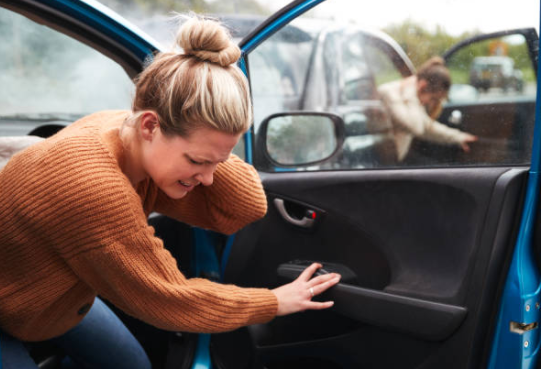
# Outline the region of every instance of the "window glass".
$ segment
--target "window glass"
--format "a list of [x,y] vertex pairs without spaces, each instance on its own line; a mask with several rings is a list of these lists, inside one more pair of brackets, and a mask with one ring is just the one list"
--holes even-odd
[[58,32],[30,20],[6,9],[0,7],[0,95],[0,136],[26,135],[39,126],[50,125],[66,125],[87,114],[104,109],[129,109],[133,90],[133,83],[126,73],[119,65],[95,50]]
[[367,62],[373,73],[375,85],[379,87],[381,85],[388,82],[399,79],[402,77],[400,72],[394,64],[391,58],[393,54],[386,53],[384,48],[382,48],[378,42],[373,43],[366,42],[364,47],[367,58]]
[[[341,63],[344,77],[343,96],[345,101],[358,100],[364,100],[373,98],[375,91],[374,77],[373,73],[369,68],[366,58],[364,44],[362,36],[357,33],[345,40],[342,48]],[[334,59],[331,63],[335,63]]]
[[[445,105],[447,112],[446,120],[452,126],[466,130],[475,130],[481,138],[477,143],[479,154],[475,159],[484,163],[528,163],[531,152],[531,138],[533,130],[534,118],[532,105],[535,100],[537,87],[535,69],[529,54],[526,38],[521,34],[514,34],[503,37],[495,37],[477,41],[463,47],[448,57],[448,65],[452,76],[453,84],[449,94],[448,101]],[[498,114],[483,114],[482,110],[464,109],[463,105],[480,106],[493,106],[498,108]]]
[[[537,90],[535,60],[537,56],[539,13],[539,2],[535,0],[518,0],[517,7],[496,7],[491,0],[483,0],[473,4],[465,0],[441,3],[437,12],[426,0],[414,0],[406,4],[390,0],[383,0],[372,6],[345,0],[330,0],[316,7],[277,32],[250,53],[247,57],[253,95],[255,126],[254,154],[260,169],[272,171],[464,166],[522,165],[530,162]],[[270,115],[303,112],[326,112],[341,118],[343,129],[332,133],[342,147],[334,154],[308,166],[292,166],[283,168],[270,162],[265,163],[266,150],[258,138],[262,124]],[[487,10],[501,16],[481,17],[473,15]],[[462,22],[458,22],[451,14],[459,16]],[[308,141],[297,140],[297,144]]]
[[314,41],[311,35],[294,25],[290,25],[284,28],[278,33],[258,47],[257,52],[252,54],[249,59],[250,77],[252,81],[252,94],[258,97],[253,99],[256,130],[264,118],[275,112],[297,110],[301,108],[306,81],[308,74],[308,68]]

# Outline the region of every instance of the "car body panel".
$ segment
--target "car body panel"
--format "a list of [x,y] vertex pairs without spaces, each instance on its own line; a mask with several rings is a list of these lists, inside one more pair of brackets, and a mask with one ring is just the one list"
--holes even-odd
[[[495,336],[490,359],[489,368],[507,368],[513,366],[524,368],[535,368],[539,359],[538,354],[540,342],[538,332],[534,330],[516,334],[509,331],[508,326],[509,322],[517,322],[525,324],[538,323],[540,316],[540,302],[541,279],[539,273],[539,248],[535,233],[539,223],[538,214],[540,181],[539,176],[541,161],[541,97],[538,93],[536,103],[536,116],[532,154],[523,214],[512,261],[506,280],[495,331]],[[541,79],[538,73],[538,86]]]
[[[262,121],[279,107],[280,111],[323,111],[339,115],[346,123],[346,141],[342,148],[342,153],[325,166],[336,168],[369,168],[385,163],[396,164],[397,156],[391,134],[391,123],[377,91],[377,84],[384,73],[376,73],[369,63],[381,57],[389,64],[379,69],[389,68],[397,77],[410,77],[414,72],[414,68],[406,54],[395,41],[382,32],[352,25],[325,24],[317,26],[308,19],[286,27],[257,49],[246,63],[249,70],[252,62],[254,73],[250,74],[254,107],[254,128],[257,137]],[[286,35],[296,28],[299,34],[304,33],[305,37]],[[288,90],[287,96],[280,96],[281,85]]]

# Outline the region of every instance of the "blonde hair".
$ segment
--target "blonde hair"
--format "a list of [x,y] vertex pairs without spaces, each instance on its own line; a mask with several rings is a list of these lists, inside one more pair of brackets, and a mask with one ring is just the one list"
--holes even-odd
[[159,118],[161,131],[167,135],[178,135],[186,137],[195,129],[205,127],[232,134],[238,134],[247,131],[252,121],[251,104],[248,83],[244,74],[235,64],[241,55],[240,49],[233,43],[227,30],[217,21],[191,15],[178,31],[176,39],[176,44],[182,48],[183,52],[170,52],[158,53],[153,60],[136,79],[136,90],[132,108],[134,114],[147,110],[155,111]]

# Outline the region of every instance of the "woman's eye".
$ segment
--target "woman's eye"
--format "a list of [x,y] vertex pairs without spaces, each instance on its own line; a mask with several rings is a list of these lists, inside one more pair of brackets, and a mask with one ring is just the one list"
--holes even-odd
[[202,165],[203,163],[196,161],[190,158],[189,159],[189,160],[192,164],[197,165]]

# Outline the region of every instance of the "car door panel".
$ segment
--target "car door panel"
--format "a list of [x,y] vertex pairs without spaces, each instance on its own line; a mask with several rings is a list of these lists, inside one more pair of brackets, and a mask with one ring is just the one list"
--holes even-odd
[[[396,331],[404,332],[428,340],[441,340],[448,337],[461,324],[468,310],[459,306],[432,302],[425,300],[398,295],[358,286],[356,278],[351,278],[352,270],[340,264],[323,262],[321,270],[339,273],[342,277],[340,283],[325,294],[325,298],[336,302],[335,311],[353,320],[371,324]],[[297,278],[301,273],[311,262],[294,262],[283,264],[278,267],[278,275],[289,282]],[[421,320],[424,324],[418,325]],[[344,270],[348,276],[344,276]]]
[[[477,168],[474,175],[467,169],[396,170],[261,174],[269,201],[267,217],[237,233],[225,274],[225,282],[272,288],[283,282],[277,272],[281,264],[301,260],[344,265],[356,275],[357,284],[341,283],[318,299],[333,299],[336,305],[329,311],[300,313],[289,317],[279,317],[268,324],[249,327],[244,337],[254,356],[253,367],[259,363],[269,368],[278,367],[374,367],[385,355],[383,347],[373,348],[374,342],[390,343],[388,347],[408,347],[406,352],[384,359],[376,367],[430,368],[467,367],[485,358],[476,350],[473,358],[473,346],[482,347],[490,342],[489,318],[498,308],[481,304],[486,300],[494,301],[500,285],[493,280],[506,269],[527,170],[503,168]],[[274,204],[275,197],[299,204],[300,208],[316,209],[317,226],[310,230],[294,226],[284,220]],[[461,365],[446,363],[445,355],[457,350],[464,353]],[[217,356],[227,347],[227,334],[215,338]],[[425,359],[435,363],[420,366]]]
[[[414,161],[409,162],[413,165],[429,165],[455,163],[460,162],[466,165],[472,163],[500,164],[521,163],[526,164],[529,160],[532,151],[523,149],[532,147],[531,127],[535,119],[535,102],[533,98],[514,101],[495,102],[490,104],[492,108],[488,109],[486,104],[472,104],[448,103],[438,120],[449,126],[478,136],[479,140],[471,145],[471,152],[465,152],[459,147],[439,145],[422,140],[415,140],[410,152],[421,153]],[[454,112],[460,112],[461,122],[458,126],[449,123]]]

